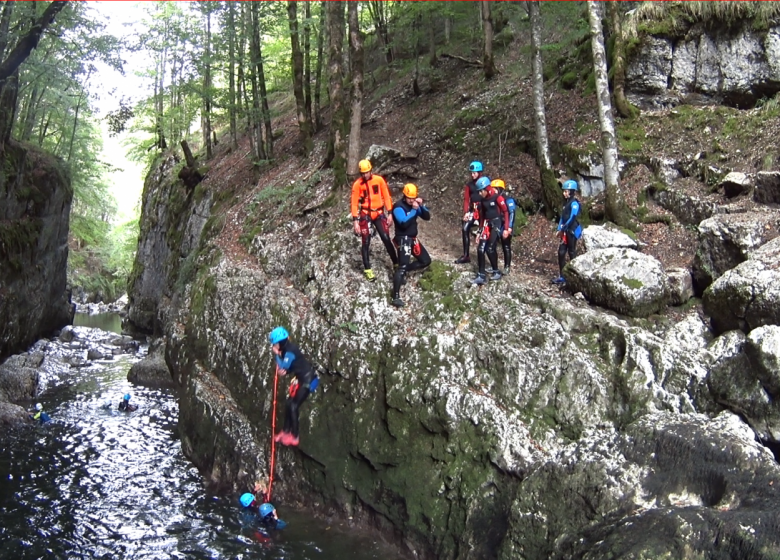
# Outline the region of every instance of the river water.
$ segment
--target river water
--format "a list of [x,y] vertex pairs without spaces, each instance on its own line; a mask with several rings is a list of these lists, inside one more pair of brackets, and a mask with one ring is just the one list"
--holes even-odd
[[[38,399],[54,420],[48,424],[0,434],[0,559],[314,559],[395,559],[399,557],[375,536],[347,530],[339,523],[330,524],[279,506],[279,515],[289,526],[266,539],[257,530],[256,522],[242,512],[236,496],[215,496],[207,494],[200,475],[182,454],[177,428],[178,407],[172,391],[131,386],[125,376],[135,357],[122,356],[73,371],[64,382],[51,387]],[[131,414],[115,410],[123,393],[130,392],[139,409]],[[112,404],[111,411],[100,407],[108,399]]]

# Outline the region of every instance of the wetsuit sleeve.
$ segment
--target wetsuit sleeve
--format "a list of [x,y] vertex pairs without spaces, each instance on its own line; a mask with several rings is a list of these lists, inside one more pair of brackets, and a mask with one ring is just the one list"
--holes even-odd
[[574,201],[571,206],[571,212],[568,220],[564,224],[561,217],[561,222],[558,229],[561,230],[567,230],[572,221],[576,218],[579,213],[579,209],[580,209],[578,201]]
[[386,211],[389,213],[393,212],[393,203],[389,193],[389,189],[386,181],[380,176],[381,184],[380,188]]
[[275,354],[275,358],[277,365],[280,369],[289,370],[295,360],[295,356],[290,352],[286,352],[283,357],[277,356]]
[[470,192],[468,184],[464,185],[464,204],[463,206],[464,210],[464,214],[469,212],[470,210]]
[[359,208],[360,188],[360,178],[354,182],[352,187],[351,202],[351,213],[353,218],[358,217]]
[[418,211],[415,209],[413,209],[407,214],[402,207],[396,207],[393,211],[393,217],[395,221],[402,224],[407,222],[411,219],[418,215]]
[[514,230],[514,226],[516,207],[515,200],[511,198],[506,201],[509,215],[509,227]]
[[425,206],[424,205],[420,205],[418,211],[417,209],[418,214],[422,219],[427,221],[430,220],[431,216],[429,209]]
[[502,213],[503,219],[503,227],[506,231],[509,227],[509,214],[507,205],[503,197],[499,195],[496,201],[497,204]]

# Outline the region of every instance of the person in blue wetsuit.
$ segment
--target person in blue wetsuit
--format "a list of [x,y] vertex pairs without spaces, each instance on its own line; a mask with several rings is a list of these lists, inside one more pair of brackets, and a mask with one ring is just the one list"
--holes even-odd
[[290,372],[294,377],[290,384],[289,393],[286,403],[284,427],[281,432],[274,436],[274,441],[290,446],[297,446],[299,442],[299,415],[301,406],[311,392],[315,390],[318,384],[318,378],[309,360],[302,352],[298,346],[290,341],[288,332],[282,327],[275,327],[268,336],[276,361],[278,374],[283,376]]
[[556,236],[560,238],[560,243],[558,249],[559,276],[551,281],[555,284],[562,284],[566,282],[563,276],[563,270],[566,263],[566,256],[568,253],[570,261],[576,257],[576,248],[577,240],[582,236],[582,226],[579,224],[578,217],[580,213],[580,204],[576,197],[578,189],[578,185],[576,181],[570,179],[565,181],[562,185],[563,194],[565,202],[556,232]]
[[44,410],[43,412],[43,407],[41,403],[36,403],[34,413],[30,414],[30,419],[35,421],[41,424],[48,422],[52,419],[50,417]]
[[[402,307],[404,303],[400,296],[400,288],[405,282],[406,273],[421,270],[431,265],[431,259],[427,251],[418,238],[417,218],[419,217],[426,221],[431,219],[430,211],[424,206],[422,198],[418,198],[418,189],[415,184],[409,183],[403,187],[403,197],[393,205],[393,216],[395,227],[395,233],[394,242],[398,249],[399,261],[399,266],[395,272],[393,280],[393,306]],[[413,256],[415,261],[411,262]]]
[[[504,275],[510,274],[511,269],[512,249],[511,245],[515,219],[516,203],[514,199],[511,195],[511,187],[506,186],[504,181],[500,179],[494,179],[490,184],[503,198],[507,208],[508,214],[508,226],[505,230],[503,224],[499,233],[499,238],[502,245],[504,261]],[[508,230],[508,233],[503,233]]]

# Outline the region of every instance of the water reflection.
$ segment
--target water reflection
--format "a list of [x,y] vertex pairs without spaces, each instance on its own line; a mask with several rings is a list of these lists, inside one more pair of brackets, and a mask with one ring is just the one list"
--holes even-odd
[[[67,391],[52,390],[39,399],[54,420],[48,424],[0,436],[0,557],[18,559],[59,558],[194,559],[233,558],[281,559],[396,558],[388,549],[367,535],[332,530],[323,523],[281,507],[280,514],[290,525],[269,543],[260,542],[254,524],[243,521],[236,497],[223,498],[207,495],[198,473],[182,455],[177,433],[177,404],[171,390],[131,387],[125,376],[133,358],[123,355],[116,360],[73,371]],[[115,410],[123,393],[130,391],[139,409],[131,414]],[[109,411],[101,407],[107,399],[113,404]]]
[[121,323],[121,317],[116,313],[100,313],[96,314],[80,313],[75,313],[73,321],[73,326],[81,326],[95,328],[114,333],[121,334],[122,330]]

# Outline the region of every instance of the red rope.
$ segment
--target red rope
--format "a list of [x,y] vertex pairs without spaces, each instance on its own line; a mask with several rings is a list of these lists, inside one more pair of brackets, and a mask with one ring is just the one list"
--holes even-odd
[[275,427],[276,421],[277,390],[278,382],[278,367],[277,365],[274,375],[274,391],[272,413],[271,449],[270,471],[267,495],[267,501],[271,502],[271,495],[273,480],[275,465],[275,441],[274,439],[276,431]]

